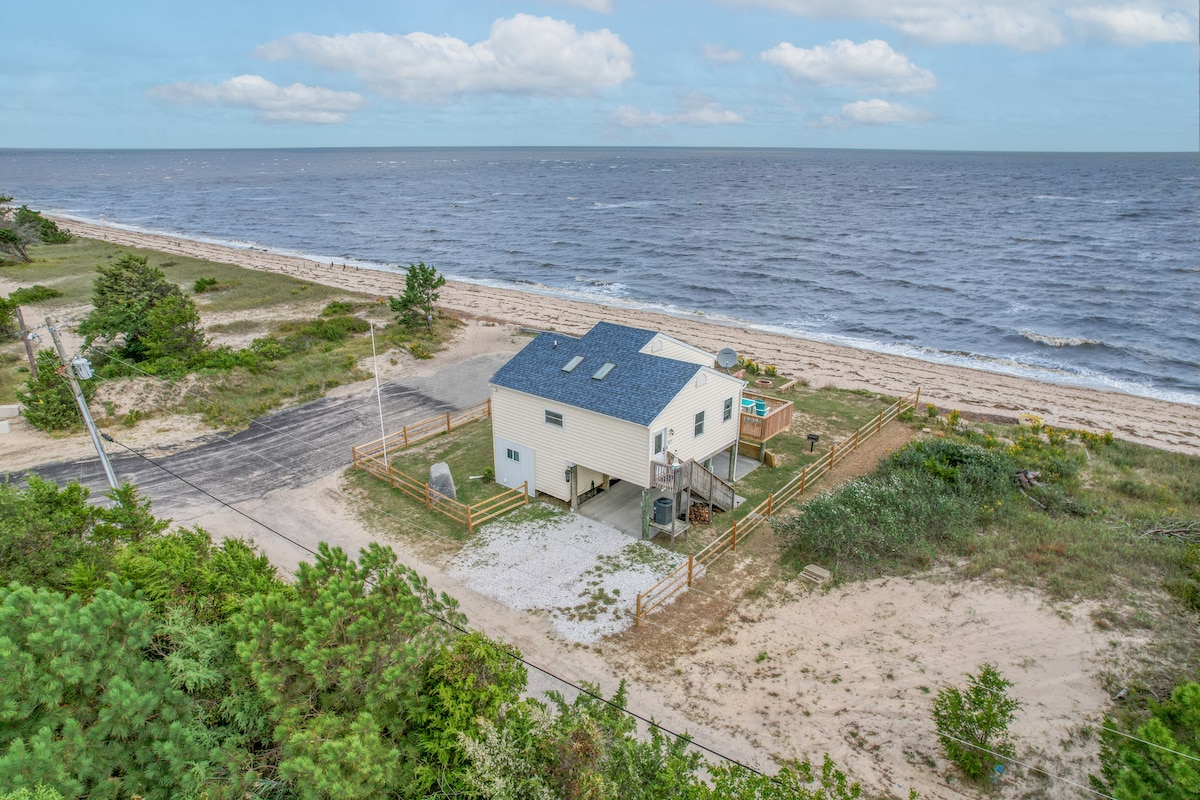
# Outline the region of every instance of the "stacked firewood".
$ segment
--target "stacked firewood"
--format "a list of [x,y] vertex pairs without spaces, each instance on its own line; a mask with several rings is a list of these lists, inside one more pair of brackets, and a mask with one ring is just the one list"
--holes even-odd
[[689,521],[693,523],[702,524],[706,524],[710,522],[710,512],[708,506],[703,503],[694,503],[690,506],[689,513]]

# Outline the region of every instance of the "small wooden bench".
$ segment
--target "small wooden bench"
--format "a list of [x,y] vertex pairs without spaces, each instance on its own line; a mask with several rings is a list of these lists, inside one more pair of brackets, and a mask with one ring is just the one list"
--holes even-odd
[[830,581],[831,575],[829,571],[819,566],[813,564],[809,564],[801,571],[801,577],[815,584],[819,587]]

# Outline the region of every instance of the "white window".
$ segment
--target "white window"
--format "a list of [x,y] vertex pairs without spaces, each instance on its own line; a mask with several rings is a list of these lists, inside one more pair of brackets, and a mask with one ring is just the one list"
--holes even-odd
[[666,450],[667,431],[664,429],[656,432],[654,439],[654,454],[657,455],[663,454]]
[[561,428],[564,424],[563,416],[561,413],[547,409],[545,412],[545,422],[547,423]]
[[705,411],[697,412],[694,419],[694,435],[697,437],[704,433]]
[[728,421],[732,418],[733,404],[733,398],[729,398],[724,401],[723,416],[723,421]]
[[520,452],[510,448],[506,448],[506,453],[508,460],[515,462],[520,462]]

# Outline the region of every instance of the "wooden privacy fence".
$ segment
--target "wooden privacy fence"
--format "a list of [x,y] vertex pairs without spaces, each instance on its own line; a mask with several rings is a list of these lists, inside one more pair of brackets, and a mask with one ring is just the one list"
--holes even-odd
[[473,505],[467,505],[444,496],[431,488],[428,482],[422,482],[387,463],[383,456],[387,449],[400,450],[436,435],[447,433],[469,422],[490,417],[490,399],[484,403],[455,414],[447,414],[404,427],[401,431],[370,443],[352,448],[353,466],[386,481],[389,485],[422,502],[426,507],[465,525],[469,534],[477,526],[528,503],[527,484],[503,492],[489,499]]
[[916,410],[920,396],[920,387],[912,394],[901,398],[839,442],[832,445],[820,458],[804,467],[801,472],[779,489],[769,494],[767,499],[741,519],[733,521],[729,530],[715,539],[695,554],[690,554],[687,561],[646,591],[637,595],[635,617],[638,627],[647,614],[664,604],[676,594],[689,587],[706,572],[708,568],[723,555],[736,549],[739,540],[743,541],[757,530],[785,505],[798,499],[817,481],[872,436],[907,409]]

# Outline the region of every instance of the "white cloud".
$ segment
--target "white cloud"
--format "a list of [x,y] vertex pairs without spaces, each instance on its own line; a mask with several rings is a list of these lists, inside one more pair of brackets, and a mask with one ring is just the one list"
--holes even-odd
[[796,82],[827,86],[856,86],[876,91],[900,93],[919,93],[931,91],[938,84],[932,72],[917,67],[904,56],[896,52],[885,42],[877,39],[858,44],[841,38],[825,46],[803,49],[785,42],[761,54],[762,60],[780,67]]
[[611,13],[613,9],[612,0],[556,0],[561,4],[576,6],[600,13]]
[[401,35],[370,33],[329,36],[299,33],[260,46],[255,54],[271,60],[301,59],[328,70],[352,72],[377,92],[403,101],[436,102],[458,94],[497,92],[559,96],[587,94],[622,83],[633,75],[631,50],[609,29],[579,33],[573,24],[544,17],[521,14],[494,22],[487,40],[471,45],[461,39],[419,32]]
[[148,94],[170,102],[254,109],[259,118],[268,121],[335,123],[346,121],[349,113],[363,107],[366,100],[356,93],[294,83],[288,86],[279,86],[260,76],[245,74],[217,84],[180,82],[153,87],[148,90]]
[[666,125],[693,125],[708,126],[738,124],[744,122],[744,117],[740,114],[720,107],[715,101],[703,96],[695,96],[685,102],[681,111],[675,114],[663,114],[652,111],[643,111],[631,106],[620,106],[613,114],[614,121],[625,127],[658,127]]
[[730,63],[735,62],[741,59],[741,53],[736,50],[725,49],[721,45],[706,43],[702,45],[702,54],[705,59],[721,63]]
[[1198,12],[1195,3],[1181,0],[1013,0],[819,0],[731,0],[737,4],[772,8],[807,17],[831,19],[856,19],[884,23],[919,41],[936,44],[996,44],[1020,50],[1045,50],[1066,44],[1070,27],[1085,38],[1098,38],[1126,45],[1137,45],[1154,42],[1196,41]]
[[1162,42],[1188,42],[1196,40],[1197,35],[1195,23],[1181,12],[1156,11],[1145,7],[1094,8],[1072,8],[1066,12],[1080,32],[1089,37],[1109,40],[1118,44],[1134,46]]
[[926,122],[935,118],[930,113],[880,99],[872,99],[850,103],[842,107],[841,114],[837,116],[826,116],[813,125],[817,127],[856,125],[875,125]]

